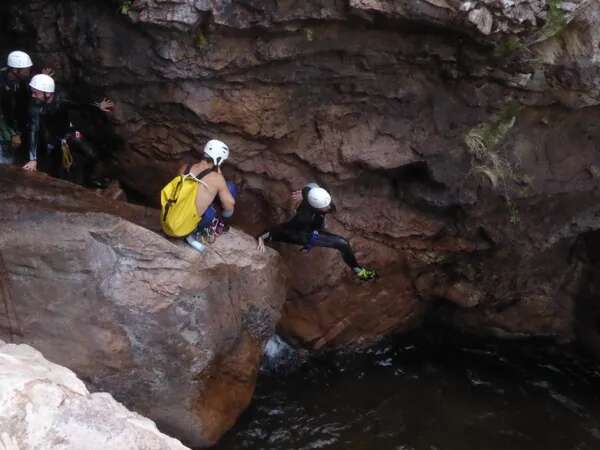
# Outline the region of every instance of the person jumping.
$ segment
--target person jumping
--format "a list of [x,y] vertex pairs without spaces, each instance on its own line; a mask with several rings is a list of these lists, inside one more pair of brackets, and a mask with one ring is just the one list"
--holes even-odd
[[337,249],[345,262],[359,279],[365,281],[377,277],[377,273],[358,264],[349,242],[345,238],[329,232],[324,229],[325,215],[336,210],[331,200],[330,194],[316,183],[309,183],[301,191],[292,194],[293,198],[302,200],[293,218],[287,222],[270,228],[258,237],[258,250],[265,251],[265,242],[281,242],[303,246],[303,251],[308,251],[313,247],[321,247]]

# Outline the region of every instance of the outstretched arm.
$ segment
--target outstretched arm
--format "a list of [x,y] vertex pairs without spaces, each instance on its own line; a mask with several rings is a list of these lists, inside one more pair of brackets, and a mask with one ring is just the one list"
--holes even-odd
[[108,113],[112,112],[114,107],[114,104],[111,99],[105,98],[103,100],[94,103],[94,106],[98,107],[102,112]]
[[108,98],[104,98],[99,101],[82,101],[70,97],[61,92],[58,99],[69,111],[78,110],[83,110],[90,109],[93,107],[98,109],[105,113],[112,113],[115,105],[114,105],[113,101]]
[[308,192],[313,188],[317,187],[321,187],[315,182],[311,182],[306,184],[303,188],[298,190],[292,191],[291,196],[292,199],[295,204],[296,208],[300,202],[307,199]]
[[28,139],[29,146],[28,150],[29,162],[23,166],[24,169],[30,171],[37,171],[37,156],[38,138],[40,122],[40,111],[36,108],[32,108],[30,112],[28,128],[29,136],[29,141]]

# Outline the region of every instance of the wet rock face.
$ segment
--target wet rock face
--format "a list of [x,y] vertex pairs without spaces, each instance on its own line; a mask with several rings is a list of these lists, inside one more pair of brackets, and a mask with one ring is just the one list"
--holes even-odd
[[27,345],[7,344],[0,340],[0,401],[0,443],[3,449],[9,450],[23,448],[50,449],[59,447],[67,449],[88,449],[99,448],[114,450],[181,450],[188,449],[177,440],[160,433],[153,422],[127,409],[106,393],[91,393],[72,371],[46,360],[41,353]]
[[0,166],[0,196],[4,211],[0,219],[1,289],[0,338],[33,345],[54,361],[73,370],[94,390],[108,391],[130,408],[155,420],[162,430],[194,446],[213,444],[235,421],[252,396],[263,345],[274,332],[286,294],[275,252],[258,253],[251,238],[235,229],[219,238],[206,254],[200,254],[183,243],[173,241],[121,218],[126,217],[143,223],[147,215],[147,209],[117,202],[107,203],[105,198],[77,186],[37,174],[26,176],[19,170]]
[[183,157],[213,136],[225,140],[233,150],[225,171],[243,186],[237,219],[243,229],[256,232],[291,215],[288,192],[313,179],[329,187],[339,211],[327,220],[329,228],[349,238],[362,263],[378,268],[387,280],[357,286],[335,252],[318,250],[306,256],[281,247],[292,276],[284,322],[285,332],[309,347],[340,347],[370,342],[379,335],[413,327],[433,307],[446,319],[474,331],[508,335],[541,335],[572,339],[576,291],[583,278],[568,253],[579,234],[598,228],[595,193],[598,183],[598,52],[600,7],[593,1],[315,0],[300,2],[149,0],[122,2],[67,1],[46,9],[47,1],[38,0],[25,6],[8,1],[7,28],[12,39],[30,46],[37,60],[56,67],[60,84],[73,89],[85,84],[98,95],[108,95],[119,103],[113,118],[116,131],[128,144],[116,155],[122,183],[152,203]]

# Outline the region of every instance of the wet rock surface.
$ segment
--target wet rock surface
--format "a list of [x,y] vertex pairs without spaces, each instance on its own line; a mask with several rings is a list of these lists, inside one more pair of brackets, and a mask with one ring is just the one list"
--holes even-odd
[[292,2],[136,0],[132,2],[66,1],[47,9],[48,1],[36,0],[24,7],[20,2],[6,2],[7,40],[33,50],[34,59],[57,68],[59,84],[75,91],[83,86],[117,101],[114,130],[127,143],[115,157],[122,186],[149,202],[156,202],[158,191],[184,157],[211,137],[223,139],[233,148],[227,175],[242,184],[238,225],[253,233],[290,216],[289,192],[314,179],[327,186],[335,198],[339,212],[328,220],[329,228],[350,238],[361,262],[378,269],[387,277],[369,285],[356,285],[336,254],[322,250],[302,257],[293,249],[282,250],[293,279],[282,327],[290,337],[312,349],[364,345],[384,334],[413,328],[431,309],[463,329],[505,336],[543,335],[570,341],[577,326],[576,303],[585,282],[586,263],[572,256],[571,250],[581,234],[598,229],[599,120],[598,99],[599,6],[595,1],[417,1],[349,0]]
[[2,258],[0,336],[4,339],[34,346],[55,362],[71,369],[94,390],[108,391],[128,407],[154,420],[162,430],[194,446],[212,444],[232,425],[251,400],[263,346],[274,331],[285,295],[285,287],[275,252],[257,253],[252,238],[234,229],[219,238],[206,253],[200,254],[181,241],[169,240],[126,219],[143,224],[151,215],[156,225],[156,211],[115,201],[108,202],[105,197],[77,186],[39,174],[26,175],[22,170],[0,166],[0,200],[2,204],[0,254]]

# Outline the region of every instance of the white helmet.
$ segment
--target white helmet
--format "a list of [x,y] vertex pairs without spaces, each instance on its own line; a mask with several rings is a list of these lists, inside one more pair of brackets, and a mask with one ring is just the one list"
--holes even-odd
[[330,205],[331,201],[331,196],[324,188],[317,187],[310,189],[308,196],[308,201],[311,206],[316,209],[321,209],[326,208]]
[[33,66],[32,60],[29,55],[24,52],[20,51],[14,51],[8,54],[7,63],[8,67],[13,68],[28,68]]
[[38,74],[33,76],[29,84],[31,88],[47,93],[55,93],[55,84],[53,79],[49,75],[43,74]]
[[204,155],[209,157],[214,161],[215,166],[219,166],[228,158],[229,154],[229,149],[227,145],[221,141],[215,139],[208,141],[204,148]]

